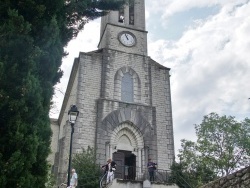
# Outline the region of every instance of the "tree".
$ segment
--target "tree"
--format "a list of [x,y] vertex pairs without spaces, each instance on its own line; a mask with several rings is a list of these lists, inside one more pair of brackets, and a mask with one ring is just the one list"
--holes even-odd
[[191,141],[186,140],[182,139],[184,140],[181,140],[181,144],[182,150],[181,148],[179,155],[178,153],[179,162],[175,162],[171,167],[171,169],[173,172],[173,177],[177,185],[181,188],[187,188],[198,187],[205,183],[207,183],[211,181],[216,178],[216,174],[214,173],[212,169],[210,169],[208,164],[205,164],[197,154],[197,152],[196,143]]
[[68,53],[63,50],[70,40],[75,37],[84,26],[89,21],[104,15],[110,10],[118,10],[124,4],[124,0],[76,0],[78,1],[62,0],[53,1],[47,0],[24,0],[20,1],[16,0],[2,0],[0,8],[0,115],[0,187],[44,187],[47,180],[47,157],[50,151],[50,140],[51,134],[49,114],[51,103],[51,99],[54,92],[53,86],[58,83],[63,73],[60,69],[62,58]]
[[219,175],[223,176],[227,175],[243,167],[250,162],[250,157],[247,152],[249,147],[249,134],[250,133],[246,134],[246,129],[249,130],[250,123],[247,124],[245,119],[243,122],[236,122],[235,117],[229,116],[220,116],[216,113],[212,113],[206,116],[205,116],[201,124],[195,126],[196,130],[196,134],[198,138],[197,143],[197,150],[200,156],[205,163],[206,164],[210,164],[212,169]]
[[242,127],[241,131],[242,130],[239,142],[239,145],[243,148],[245,148],[248,156],[250,156],[250,120],[249,118],[245,118],[243,122],[242,120]]
[[101,172],[100,165],[97,165],[95,160],[96,156],[94,148],[88,147],[87,150],[83,149],[82,148],[82,153],[76,154],[75,154],[73,158],[72,163],[73,168],[75,168],[78,175],[78,187],[81,188],[86,187],[91,188],[95,188],[99,186],[99,181],[100,176],[104,173]]
[[175,175],[180,174],[186,182],[182,181],[180,185],[190,184],[193,188],[209,182],[218,177],[227,175],[249,164],[250,160],[249,150],[250,146],[250,122],[247,118],[241,122],[236,121],[234,117],[230,116],[220,116],[215,113],[210,113],[209,115],[205,116],[201,124],[195,126],[197,138],[196,142],[186,140],[182,140],[181,148],[178,155],[179,161],[175,163],[172,168]]

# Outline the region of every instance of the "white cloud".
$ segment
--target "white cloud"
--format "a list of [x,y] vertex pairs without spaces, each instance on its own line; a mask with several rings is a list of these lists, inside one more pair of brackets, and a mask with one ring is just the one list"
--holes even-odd
[[194,124],[200,123],[203,116],[211,112],[216,112],[222,115],[232,115],[240,119],[247,117],[250,113],[250,101],[247,100],[250,95],[250,89],[249,84],[250,76],[249,72],[250,68],[250,40],[249,36],[250,30],[250,3],[240,6],[223,7],[219,13],[194,28],[189,28],[177,42],[172,42],[161,40],[153,42],[149,47],[149,51],[152,57],[156,59],[172,69],[172,75],[171,79],[173,107],[173,113],[175,132],[175,138],[177,149],[180,145],[179,140],[185,138],[190,140],[194,139]]

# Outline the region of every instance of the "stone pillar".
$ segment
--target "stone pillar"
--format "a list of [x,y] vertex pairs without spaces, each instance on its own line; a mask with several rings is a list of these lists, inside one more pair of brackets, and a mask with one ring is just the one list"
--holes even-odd
[[143,188],[151,188],[151,182],[149,180],[145,180],[144,182],[143,180]]
[[105,162],[108,160],[110,152],[110,143],[108,142],[106,142],[105,147]]
[[145,153],[145,164],[146,166],[148,161],[149,155],[149,147],[147,145],[144,149]]
[[142,150],[142,167],[144,173],[145,163],[145,149],[144,148],[140,149]]
[[109,150],[110,148],[109,158],[111,158],[112,160],[113,156],[113,149],[111,145],[110,144]]
[[138,150],[138,155],[139,165],[138,163],[139,169],[139,173],[141,176],[142,170],[142,155],[141,154],[142,150],[140,147]]

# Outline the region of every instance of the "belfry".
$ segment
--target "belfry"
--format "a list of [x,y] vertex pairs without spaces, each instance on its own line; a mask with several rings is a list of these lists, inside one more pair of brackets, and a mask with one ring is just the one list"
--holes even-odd
[[[112,158],[116,162],[118,166],[130,166],[135,167],[135,176],[147,167],[147,162],[149,158],[155,161],[160,169],[169,170],[174,158],[174,145],[172,115],[170,84],[170,69],[156,62],[148,56],[147,43],[147,35],[145,19],[145,4],[144,0],[133,0],[120,11],[112,11],[101,19],[100,38],[98,46],[98,50],[85,53],[81,52],[78,58],[75,58],[66,93],[60,113],[58,121],[59,126],[58,147],[55,156],[55,162],[54,167],[59,177],[63,178],[67,174],[68,162],[70,127],[68,121],[68,116],[67,112],[72,104],[76,105],[79,111],[79,115],[75,125],[72,149],[73,154],[81,152],[83,148],[91,147],[95,148],[97,154],[96,158],[98,163],[105,164],[108,158]],[[124,171],[118,168],[116,174],[117,178],[124,178]]]

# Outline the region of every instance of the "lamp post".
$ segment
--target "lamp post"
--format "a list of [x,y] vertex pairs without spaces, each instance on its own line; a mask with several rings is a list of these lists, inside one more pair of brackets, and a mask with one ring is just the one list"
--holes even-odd
[[77,117],[79,113],[79,111],[77,109],[76,105],[72,105],[69,111],[68,111],[70,126],[71,124],[71,129],[70,144],[69,156],[68,171],[68,175],[67,186],[70,186],[70,179],[71,163],[72,147],[72,141],[74,130],[74,125],[76,121]]

